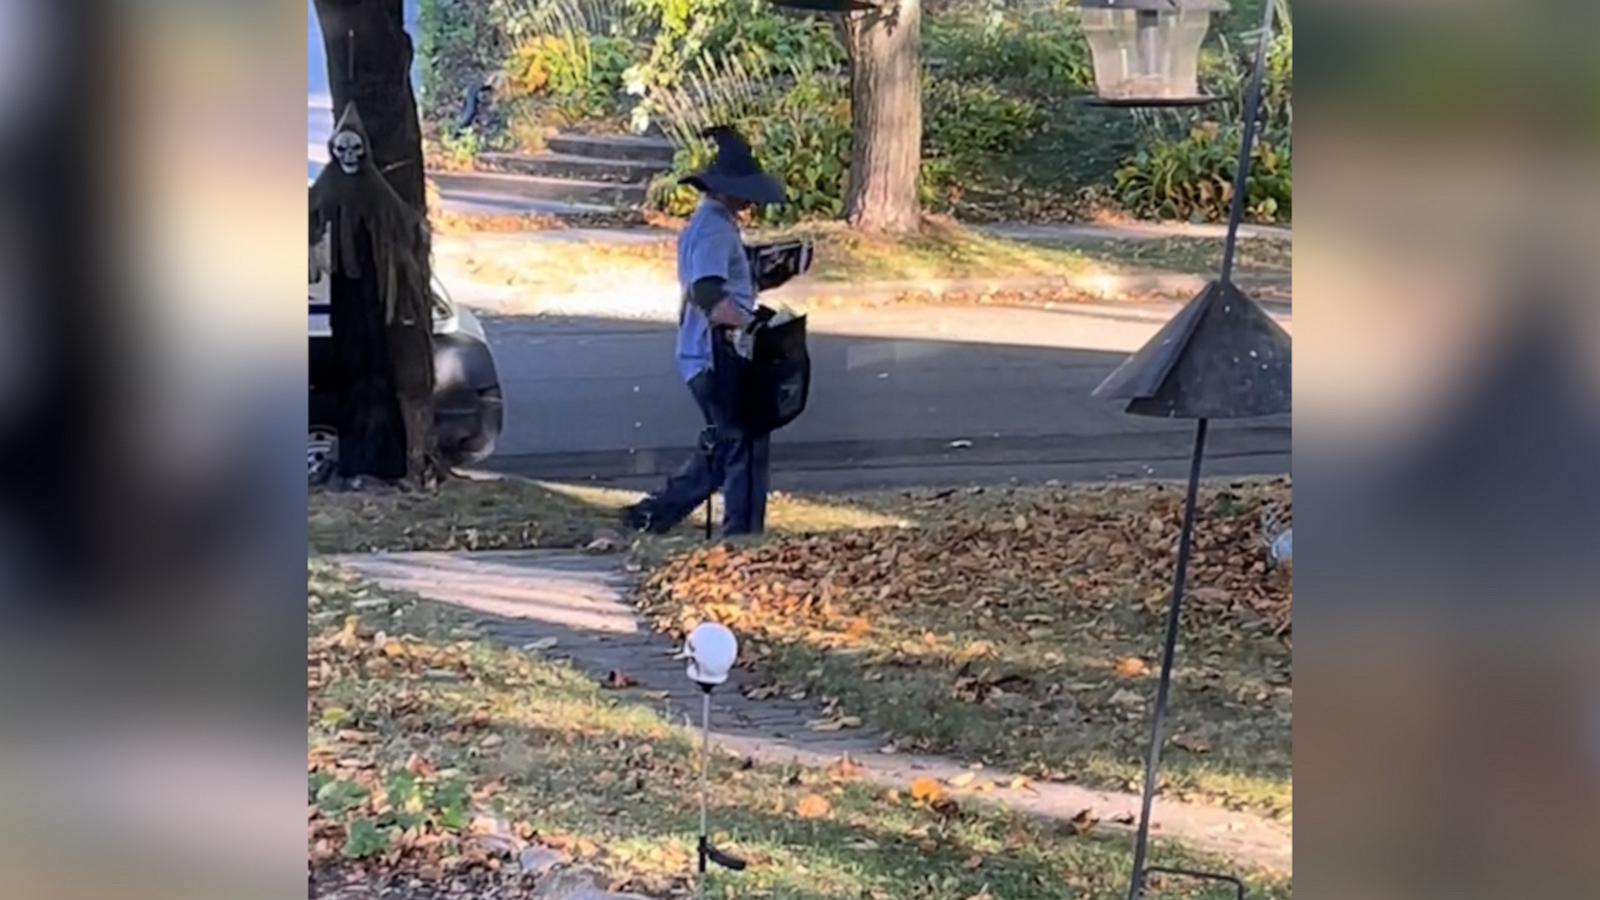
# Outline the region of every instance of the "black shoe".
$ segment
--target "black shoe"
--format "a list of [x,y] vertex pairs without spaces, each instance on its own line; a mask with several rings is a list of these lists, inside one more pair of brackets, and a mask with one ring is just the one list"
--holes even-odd
[[649,499],[647,499],[623,509],[621,513],[622,519],[626,526],[632,530],[657,535],[663,535],[669,533],[678,524],[659,517],[655,508]]
[[652,517],[651,505],[647,499],[623,508],[620,512],[620,516],[624,525],[631,530],[643,532],[650,530]]

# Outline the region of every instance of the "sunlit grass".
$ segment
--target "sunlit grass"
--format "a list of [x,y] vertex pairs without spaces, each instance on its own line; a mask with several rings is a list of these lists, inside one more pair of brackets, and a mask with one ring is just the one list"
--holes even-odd
[[[322,674],[308,701],[308,749],[315,760],[358,759],[317,765],[319,780],[357,778],[361,771],[394,772],[420,756],[445,777],[462,779],[471,788],[473,810],[499,816],[539,841],[561,845],[621,886],[655,896],[675,895],[689,887],[697,812],[697,735],[666,720],[652,701],[630,693],[605,691],[569,666],[471,637],[466,618],[451,610],[344,579],[333,568],[314,563],[309,576],[308,629]],[[837,773],[793,766],[749,765],[720,754],[714,761],[711,821],[719,844],[752,860],[746,873],[714,873],[708,894],[713,897],[832,898],[1111,898],[1124,891],[1131,848],[1125,835],[1097,830],[1084,835],[973,804],[945,814]],[[397,672],[382,663],[381,641],[404,641],[407,658],[440,655],[460,677]],[[1155,855],[1163,864],[1235,868],[1218,860],[1198,858],[1169,842],[1158,842]],[[1286,879],[1249,872],[1253,897],[1286,898],[1291,894]],[[799,800],[811,796],[826,798],[826,813],[810,820],[797,814]],[[1173,897],[1213,897],[1197,887],[1174,885]],[[445,834],[447,841],[471,841],[465,829]],[[392,863],[399,871],[417,863],[408,856]],[[347,628],[352,643],[329,642]]]
[[[637,535],[621,534],[619,512],[642,496],[638,491],[504,476],[478,475],[447,481],[435,492],[403,493],[396,491],[344,493],[316,491],[309,498],[309,547],[315,553],[440,550],[493,550],[584,547],[601,535],[634,540]],[[884,527],[912,527],[917,521],[882,504],[862,505],[845,498],[809,497],[774,492],[769,499],[767,529],[782,535]],[[644,543],[682,544],[703,535],[703,507],[671,534]],[[713,522],[721,522],[721,498],[713,504]]]

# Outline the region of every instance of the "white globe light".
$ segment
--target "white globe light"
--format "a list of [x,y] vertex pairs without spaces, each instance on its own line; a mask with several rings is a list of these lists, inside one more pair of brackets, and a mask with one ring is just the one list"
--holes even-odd
[[689,678],[703,685],[716,685],[724,683],[729,676],[737,655],[737,640],[732,632],[723,625],[715,623],[702,623],[691,632],[682,651],[677,658],[687,660],[686,672]]

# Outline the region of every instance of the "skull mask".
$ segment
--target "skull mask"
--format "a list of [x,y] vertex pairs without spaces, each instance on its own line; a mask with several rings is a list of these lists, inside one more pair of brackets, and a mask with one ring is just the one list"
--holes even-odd
[[334,134],[330,143],[331,154],[337,161],[341,171],[348,175],[358,174],[363,157],[366,155],[366,142],[362,135],[353,130],[341,130]]

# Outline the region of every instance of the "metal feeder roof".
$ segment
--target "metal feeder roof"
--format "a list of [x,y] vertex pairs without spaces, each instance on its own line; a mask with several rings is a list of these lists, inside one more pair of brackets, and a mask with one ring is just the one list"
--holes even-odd
[[1253,300],[1230,282],[1213,281],[1139,350],[1107,377],[1094,391],[1092,396],[1128,401],[1126,413],[1167,418],[1217,419],[1271,416],[1291,410],[1291,337]]

